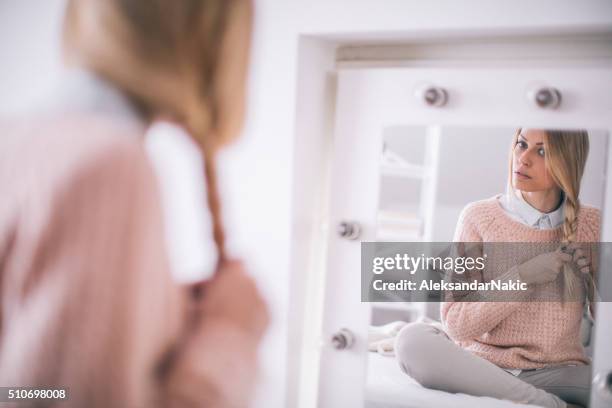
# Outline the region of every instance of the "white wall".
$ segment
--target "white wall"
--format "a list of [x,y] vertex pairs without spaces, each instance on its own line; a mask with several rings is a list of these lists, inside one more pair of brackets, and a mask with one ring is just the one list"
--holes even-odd
[[59,33],[61,22],[61,6],[65,0],[46,0],[42,2],[34,0],[2,0],[0,6],[0,113],[13,112],[23,109],[33,101],[49,91],[58,75],[59,65],[58,53],[59,49]]

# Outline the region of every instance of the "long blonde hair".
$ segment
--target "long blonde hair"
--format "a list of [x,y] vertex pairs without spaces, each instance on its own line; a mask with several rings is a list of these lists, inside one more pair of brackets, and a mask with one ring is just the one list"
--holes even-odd
[[[562,192],[564,196],[564,217],[562,242],[567,244],[576,241],[577,219],[580,208],[579,198],[581,183],[589,151],[589,139],[587,130],[566,130],[546,129],[544,140],[546,169]],[[578,278],[569,266],[565,265],[563,273],[565,286],[564,296],[568,297],[575,293]],[[512,190],[512,153],[520,135],[522,128],[518,128],[514,135],[510,157],[509,186]],[[587,296],[594,288],[594,283],[589,273]]]
[[[241,10],[249,13],[248,25],[250,30],[251,2],[247,0],[68,0],[63,37],[65,58],[70,63],[84,66],[117,85],[133,102],[148,121],[158,117],[170,118],[185,127],[201,150],[204,157],[208,202],[213,224],[213,234],[221,262],[225,257],[224,234],[221,219],[215,160],[217,151],[232,135],[225,131],[226,113],[219,77],[224,74],[219,67],[219,62],[227,51],[223,49],[231,17]],[[233,57],[232,64],[247,64],[246,60]]]

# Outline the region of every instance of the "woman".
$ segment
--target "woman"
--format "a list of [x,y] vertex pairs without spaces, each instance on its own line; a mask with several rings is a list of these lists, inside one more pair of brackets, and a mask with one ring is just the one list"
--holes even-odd
[[[591,265],[592,253],[578,247],[579,242],[597,242],[599,238],[600,215],[598,209],[579,204],[580,183],[588,154],[588,137],[585,131],[569,132],[519,128],[513,139],[510,164],[510,185],[507,194],[469,204],[461,213],[453,241],[464,242],[530,242],[530,247],[557,242],[556,249],[521,259],[501,277],[509,281],[521,280],[529,289],[523,296],[552,288],[566,292],[554,302],[528,301],[526,297],[513,302],[472,302],[446,301],[441,304],[442,326],[414,323],[404,327],[396,341],[396,352],[401,368],[425,386],[446,391],[499,398],[548,407],[588,406],[590,371],[589,361],[580,342],[580,326],[583,313],[583,303],[563,299],[577,299],[576,291],[580,289],[578,273],[591,277],[595,270]],[[566,284],[556,286],[561,279]]]
[[[63,406],[86,407],[141,407],[246,406],[254,383],[257,348],[268,321],[265,306],[255,286],[239,261],[226,259],[215,175],[215,155],[219,148],[235,139],[242,126],[252,9],[250,0],[69,0],[64,30],[65,57],[77,72],[65,87],[68,97],[50,112],[3,125],[0,147],[0,272],[1,281],[0,385],[68,388],[68,400]],[[208,196],[219,260],[217,274],[209,282],[187,287],[179,287],[170,279],[156,179],[143,147],[144,132],[157,119],[171,120],[187,130],[204,154]],[[49,399],[35,406],[54,405]]]

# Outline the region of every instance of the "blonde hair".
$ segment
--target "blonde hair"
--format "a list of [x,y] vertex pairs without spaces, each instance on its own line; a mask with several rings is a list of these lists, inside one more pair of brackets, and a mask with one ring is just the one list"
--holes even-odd
[[[226,118],[219,83],[219,62],[223,56],[223,47],[231,17],[239,10],[238,4],[247,6],[250,27],[250,0],[68,0],[63,33],[64,53],[68,62],[84,66],[117,85],[133,102],[149,121],[158,116],[170,118],[185,127],[201,150],[204,157],[208,202],[212,218],[214,239],[218,249],[220,262],[225,258],[224,235],[221,219],[215,160],[218,147],[227,142],[230,136],[224,127]],[[232,60],[231,64],[247,63],[247,60]]]
[[[579,196],[581,183],[589,151],[589,139],[587,130],[564,130],[546,129],[544,140],[546,169],[564,196],[564,204],[563,243],[576,242],[577,219],[580,208]],[[565,265],[563,273],[565,285],[564,295],[567,297],[575,293],[577,277],[569,265]],[[509,185],[512,190],[512,153],[522,129],[518,128],[514,135],[510,157]],[[594,283],[591,275],[589,275],[587,296],[594,288]]]

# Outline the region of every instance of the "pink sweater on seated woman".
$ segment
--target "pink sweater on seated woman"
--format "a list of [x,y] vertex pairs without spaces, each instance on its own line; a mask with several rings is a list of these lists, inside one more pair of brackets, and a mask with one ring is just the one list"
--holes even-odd
[[[580,340],[580,328],[584,306],[579,302],[542,302],[516,301],[512,302],[442,302],[441,307],[441,319],[449,336],[463,348],[490,361],[503,368],[531,369],[554,365],[589,363]],[[469,204],[460,215],[453,241],[468,242],[561,242],[563,237],[562,226],[554,229],[540,230],[525,225],[509,217],[499,203],[495,197]],[[598,209],[583,205],[578,212],[576,242],[599,242],[600,213]],[[515,267],[506,277],[520,279]]]

